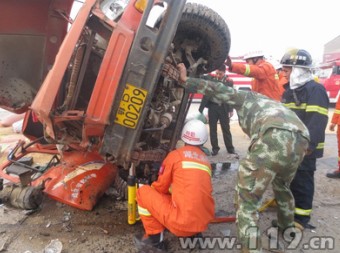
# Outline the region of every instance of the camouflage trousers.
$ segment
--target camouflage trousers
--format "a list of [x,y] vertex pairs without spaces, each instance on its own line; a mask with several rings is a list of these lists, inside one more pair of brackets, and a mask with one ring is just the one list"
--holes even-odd
[[258,210],[262,203],[262,196],[271,183],[278,206],[278,224],[281,229],[290,228],[294,227],[294,200],[289,186],[294,177],[297,169],[303,158],[308,146],[308,140],[298,133],[276,128],[270,128],[262,136],[252,141],[245,158],[241,160],[238,172],[238,179],[236,187],[236,194],[237,222],[238,236],[243,248],[243,252],[261,252],[261,233],[258,224],[259,217]]

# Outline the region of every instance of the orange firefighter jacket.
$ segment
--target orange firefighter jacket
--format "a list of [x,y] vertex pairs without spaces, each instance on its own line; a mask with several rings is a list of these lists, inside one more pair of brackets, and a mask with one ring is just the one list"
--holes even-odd
[[212,196],[211,166],[204,152],[197,146],[186,145],[169,153],[163,162],[160,170],[158,180],[153,183],[152,187],[161,193],[167,194],[171,193],[172,202],[168,223],[177,229],[183,231],[202,231],[206,230],[209,223],[214,218],[214,200]]
[[285,90],[284,85],[288,83],[289,82],[287,78],[286,73],[284,71],[280,70],[278,73],[278,84],[281,97],[282,95]]
[[252,90],[267,96],[275,100],[280,101],[281,96],[278,84],[278,80],[276,71],[272,64],[260,59],[255,65],[251,65],[242,63],[232,63],[232,67],[230,71],[246,76],[253,77],[252,84]]
[[335,109],[333,113],[332,120],[331,118],[331,123],[338,125],[340,125],[340,96],[337,101]]

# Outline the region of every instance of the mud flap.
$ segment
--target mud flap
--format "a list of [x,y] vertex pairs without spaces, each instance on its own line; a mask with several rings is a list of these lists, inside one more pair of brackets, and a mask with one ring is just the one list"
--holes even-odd
[[89,153],[76,151],[64,153],[62,161],[59,165],[51,168],[40,177],[39,180],[34,181],[34,185],[42,181],[40,180],[46,180],[44,192],[50,197],[62,203],[84,210],[92,210],[100,198],[114,181],[117,171],[117,167],[104,161],[98,153]]

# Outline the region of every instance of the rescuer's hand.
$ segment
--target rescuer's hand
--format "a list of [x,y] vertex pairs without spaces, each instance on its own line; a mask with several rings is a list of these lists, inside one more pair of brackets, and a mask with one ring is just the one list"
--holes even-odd
[[179,77],[179,82],[181,83],[185,83],[187,79],[187,71],[185,65],[183,63],[179,63],[177,66],[177,68],[179,71],[180,72]]
[[231,70],[232,68],[232,61],[230,57],[231,56],[227,56],[226,62],[225,63],[227,67],[228,65],[228,69]]
[[329,129],[330,131],[334,131],[335,129],[336,124],[332,123],[329,125]]
[[306,154],[307,156],[312,154],[313,150],[312,150],[308,148],[306,152]]

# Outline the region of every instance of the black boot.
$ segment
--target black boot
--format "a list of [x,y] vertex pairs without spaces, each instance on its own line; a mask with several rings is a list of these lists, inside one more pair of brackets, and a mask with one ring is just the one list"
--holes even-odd
[[161,233],[153,235],[149,235],[143,234],[137,235],[134,237],[135,243],[138,249],[147,251],[149,248],[159,249],[154,251],[157,252],[165,252],[166,248],[166,245],[165,245],[163,232],[161,232]]
[[328,173],[325,175],[329,178],[340,178],[340,169],[335,171],[334,172]]

